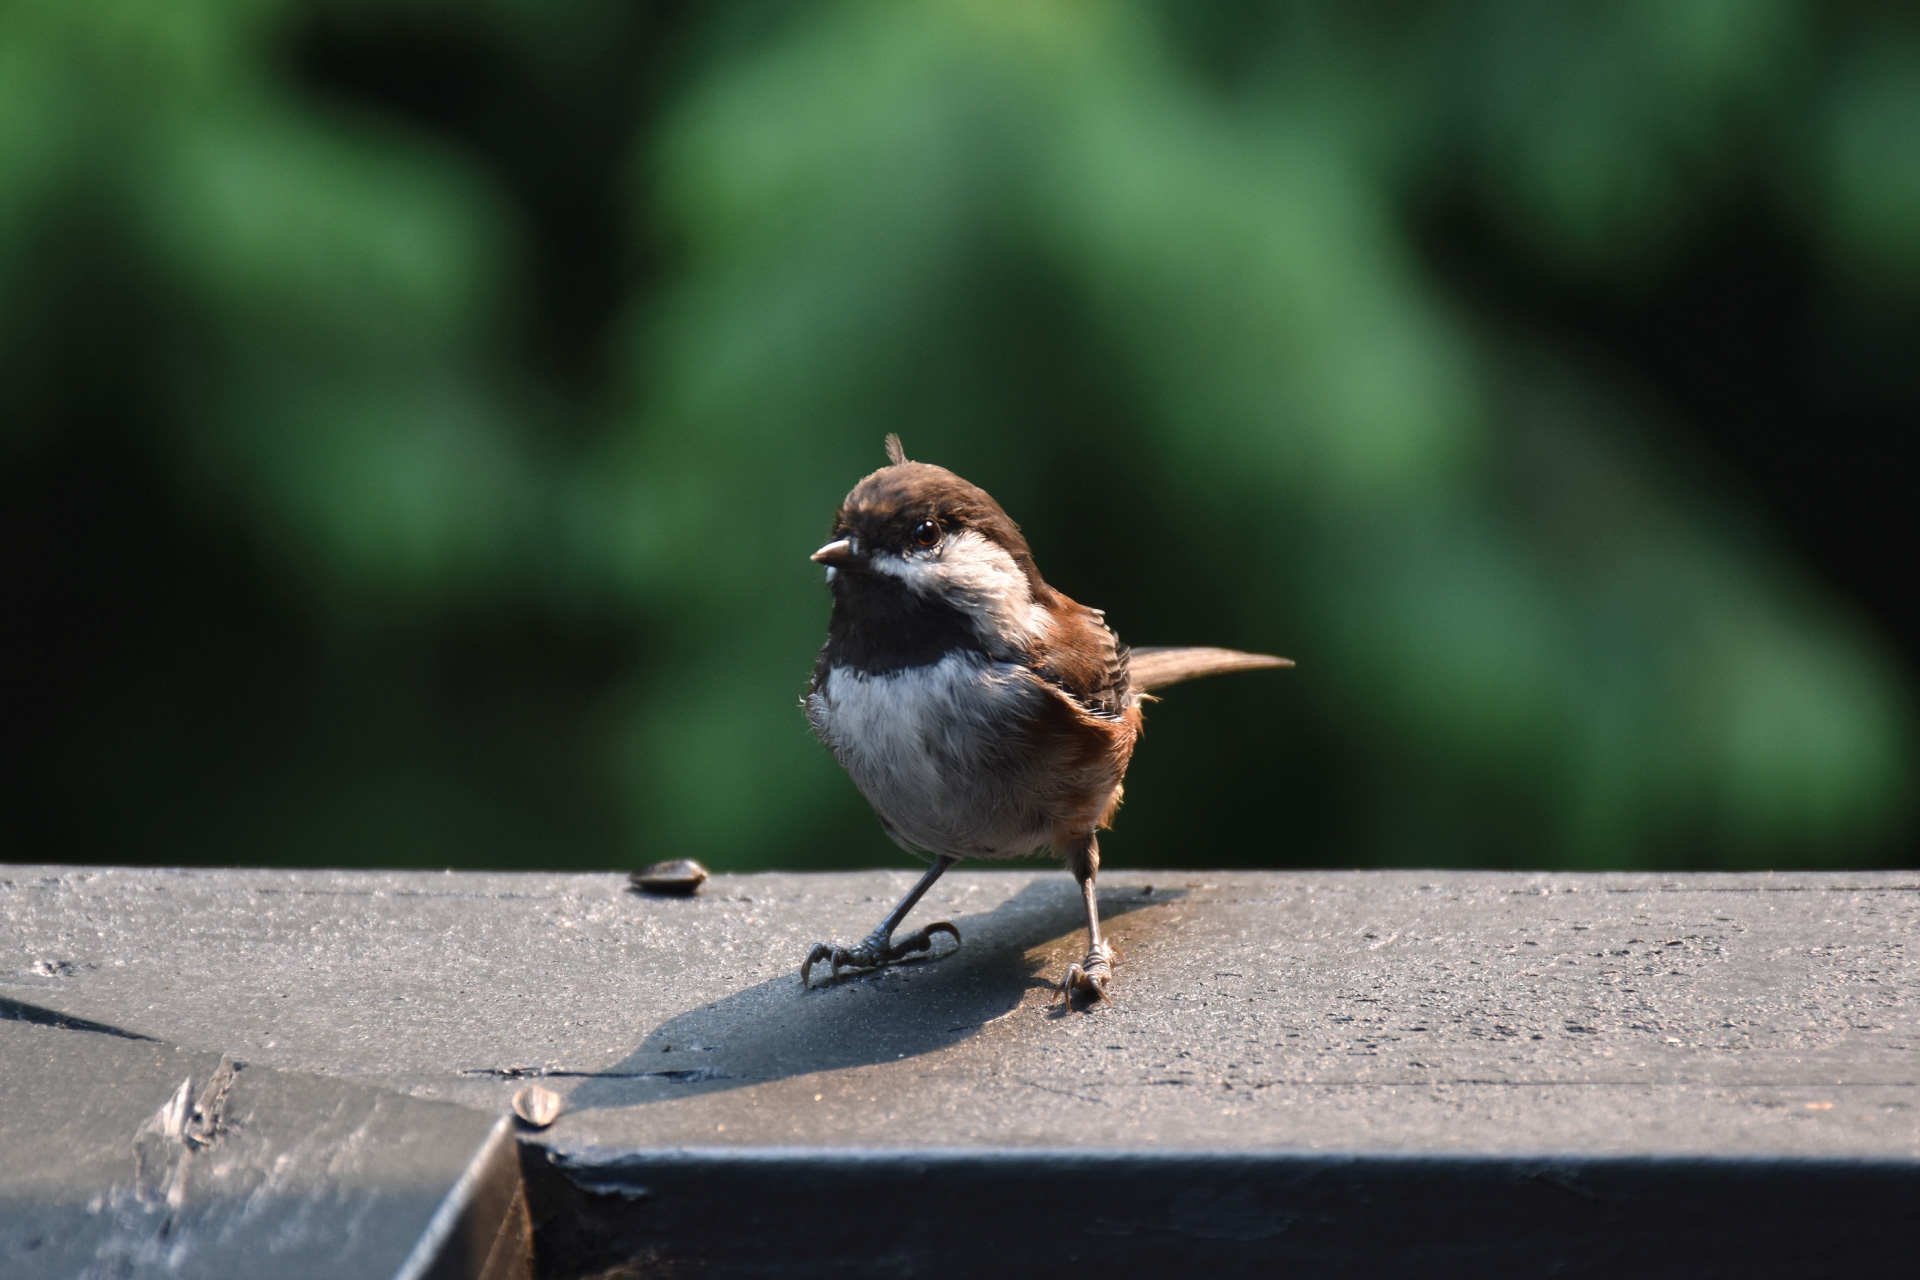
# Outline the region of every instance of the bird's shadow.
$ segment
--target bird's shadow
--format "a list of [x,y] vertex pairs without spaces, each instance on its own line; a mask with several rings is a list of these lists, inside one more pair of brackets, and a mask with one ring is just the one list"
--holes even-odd
[[[615,1067],[583,1074],[568,1098],[569,1111],[631,1106],[716,1092],[819,1072],[909,1059],[963,1041],[1019,1006],[1029,990],[1057,986],[1058,975],[1044,975],[1042,945],[1084,928],[1084,907],[1076,885],[1048,880],[1035,881],[989,912],[956,919],[965,943],[956,952],[937,939],[935,958],[898,965],[879,973],[803,990],[795,969],[723,999],[688,1010],[661,1024]],[[1103,924],[1186,897],[1186,890],[1117,885],[1099,895]]]

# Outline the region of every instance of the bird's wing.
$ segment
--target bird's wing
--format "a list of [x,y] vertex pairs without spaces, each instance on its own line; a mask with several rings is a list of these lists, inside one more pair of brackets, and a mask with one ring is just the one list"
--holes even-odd
[[1146,692],[1200,677],[1235,671],[1294,666],[1291,659],[1213,647],[1144,647],[1131,649],[1128,666],[1131,686],[1135,692]]
[[1032,665],[1037,674],[1084,709],[1096,715],[1112,718],[1124,716],[1132,704],[1127,649],[1118,642],[1100,611],[1083,606],[1056,592],[1058,626],[1038,645]]

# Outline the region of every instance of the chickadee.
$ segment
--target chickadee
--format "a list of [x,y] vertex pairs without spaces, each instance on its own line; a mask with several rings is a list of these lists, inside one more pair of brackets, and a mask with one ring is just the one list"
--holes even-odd
[[897,845],[934,860],[931,869],[867,938],[852,947],[816,943],[800,969],[804,987],[815,964],[870,971],[931,947],[934,934],[960,935],[951,922],[932,923],[897,941],[892,933],[938,878],[961,858],[1010,858],[1047,850],[1065,860],[1082,888],[1091,943],[1084,961],[1070,966],[1059,988],[1069,1005],[1077,988],[1105,1002],[1115,952],[1102,938],[1095,889],[1099,858],[1096,833],[1114,818],[1149,691],[1200,675],[1292,665],[1288,659],[1216,648],[1124,648],[1097,611],[1047,586],[1018,527],[985,491],[941,467],[907,460],[897,436],[886,437],[889,464],[857,483],[836,514],[832,539],[810,557],[825,566],[833,600],[829,632],[803,705],[814,732],[843,765]]

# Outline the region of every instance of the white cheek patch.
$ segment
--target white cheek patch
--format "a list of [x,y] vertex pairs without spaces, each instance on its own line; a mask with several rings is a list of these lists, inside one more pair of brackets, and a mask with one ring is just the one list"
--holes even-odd
[[1011,641],[1028,642],[1044,634],[1049,625],[1048,615],[1035,603],[1027,577],[1005,549],[971,529],[949,536],[935,551],[902,557],[879,554],[870,562],[873,569],[896,578],[922,594],[938,595],[979,617],[983,632]]

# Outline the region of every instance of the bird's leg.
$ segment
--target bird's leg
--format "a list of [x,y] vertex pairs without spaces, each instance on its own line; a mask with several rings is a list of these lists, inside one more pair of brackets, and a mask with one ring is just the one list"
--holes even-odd
[[1059,989],[1060,996],[1071,1007],[1074,989],[1090,990],[1098,1001],[1111,1004],[1106,988],[1117,953],[1102,937],[1096,891],[1096,882],[1099,859],[1096,837],[1089,836],[1083,846],[1070,854],[1070,865],[1080,885],[1088,916],[1089,950],[1084,960],[1070,965]]
[[878,927],[861,942],[850,948],[816,942],[801,967],[803,987],[810,986],[810,970],[817,963],[829,963],[832,978],[837,979],[842,968],[871,971],[897,961],[914,952],[931,951],[933,935],[940,933],[950,934],[957,946],[961,941],[959,931],[951,922],[941,921],[928,925],[897,941],[892,938],[893,932],[936,881],[958,861],[957,857],[942,855]]

